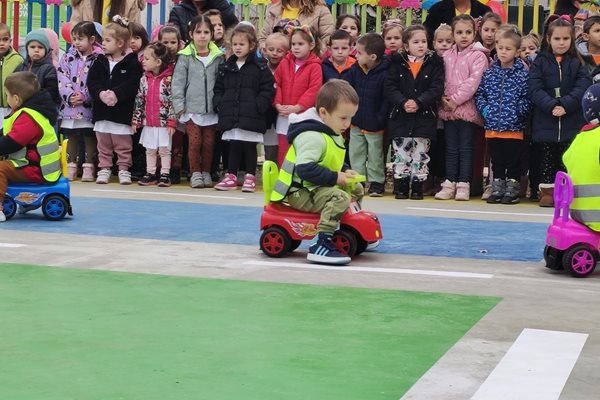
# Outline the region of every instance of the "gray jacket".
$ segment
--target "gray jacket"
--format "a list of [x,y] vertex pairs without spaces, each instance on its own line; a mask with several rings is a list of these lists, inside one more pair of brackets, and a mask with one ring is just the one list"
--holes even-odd
[[211,41],[209,47],[210,52],[208,64],[206,66],[197,58],[195,45],[192,42],[178,53],[178,58],[173,75],[171,87],[173,107],[176,114],[182,113],[205,114],[213,113],[213,90],[216,80],[219,67],[224,61],[224,53]]

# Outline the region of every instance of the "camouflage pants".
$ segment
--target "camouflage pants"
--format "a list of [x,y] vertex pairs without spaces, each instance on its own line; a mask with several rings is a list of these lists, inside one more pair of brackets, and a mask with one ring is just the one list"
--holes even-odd
[[303,211],[322,214],[321,215],[317,229],[317,233],[332,233],[336,230],[343,215],[350,205],[352,197],[360,204],[364,195],[364,190],[361,184],[356,184],[351,196],[345,191],[337,187],[318,187],[312,190],[309,190],[305,188],[289,194],[287,198],[288,203],[294,208]]

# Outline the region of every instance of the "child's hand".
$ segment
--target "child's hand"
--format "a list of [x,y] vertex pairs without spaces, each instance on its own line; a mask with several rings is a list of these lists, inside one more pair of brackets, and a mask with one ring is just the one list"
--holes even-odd
[[288,110],[289,114],[296,113],[298,113],[302,111],[303,110],[302,106],[298,105],[293,105],[295,106],[288,106]]
[[448,97],[443,97],[442,100],[443,105],[446,110],[450,111],[454,111],[457,107],[458,105],[452,100]]
[[414,113],[418,110],[418,106],[416,102],[413,99],[407,100],[404,105],[404,110],[408,113]]
[[137,130],[137,128],[138,128],[136,124],[132,123],[131,126],[132,133],[135,134]]
[[280,115],[285,117],[289,116],[290,112],[289,110],[289,106],[287,105],[276,104],[275,106],[277,110]]
[[99,94],[100,100],[105,104],[110,107],[111,105],[111,101],[112,99],[109,93],[111,91],[101,91]]
[[337,175],[337,179],[336,183],[337,185],[342,187],[346,186],[347,183],[346,178],[346,173],[344,172],[338,172]]
[[176,128],[170,127],[167,128],[168,135],[172,137],[176,131]]
[[107,104],[112,107],[113,106],[117,104],[118,100],[117,96],[116,95],[113,91],[110,90],[106,92],[108,92],[109,100],[111,104]]
[[552,111],[552,115],[556,117],[561,117],[565,115],[566,115],[566,110],[561,106],[555,106]]
[[69,98],[69,104],[74,107],[79,105],[83,104],[83,100],[80,93],[73,93]]

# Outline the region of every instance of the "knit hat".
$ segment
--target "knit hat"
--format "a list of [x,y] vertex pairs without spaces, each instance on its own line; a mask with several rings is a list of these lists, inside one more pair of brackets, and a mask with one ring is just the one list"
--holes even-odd
[[50,46],[48,38],[46,32],[42,29],[35,29],[27,34],[25,40],[25,45],[27,49],[28,44],[33,41],[39,42],[45,49],[47,54],[49,52]]
[[584,115],[585,120],[590,124],[600,124],[600,84],[592,84],[587,90],[584,95],[582,99],[582,107]]

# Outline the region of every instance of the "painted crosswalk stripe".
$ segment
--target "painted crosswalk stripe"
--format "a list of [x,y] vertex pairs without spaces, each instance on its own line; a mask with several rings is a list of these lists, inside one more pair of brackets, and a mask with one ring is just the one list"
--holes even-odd
[[0,242],[0,248],[18,248],[27,246],[25,244],[9,243],[4,243]]
[[472,398],[472,400],[553,400],[558,399],[587,339],[588,334],[532,329],[524,329],[503,358]]

